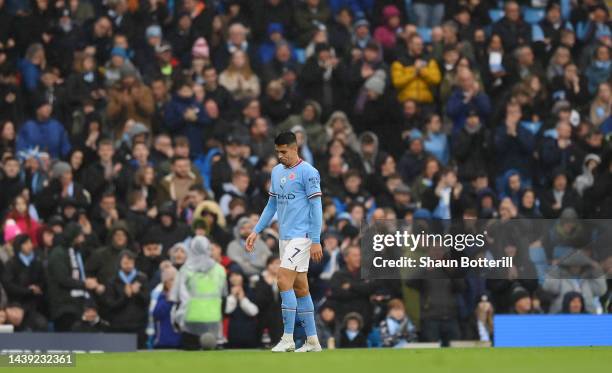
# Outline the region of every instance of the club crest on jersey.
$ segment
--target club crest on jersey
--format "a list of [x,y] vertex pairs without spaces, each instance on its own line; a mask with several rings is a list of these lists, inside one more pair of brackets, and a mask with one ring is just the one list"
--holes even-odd
[[285,187],[284,186],[287,181],[286,177],[283,176],[280,180],[280,183],[281,187]]
[[296,175],[294,172],[291,172],[289,175],[289,180],[293,181],[295,179]]

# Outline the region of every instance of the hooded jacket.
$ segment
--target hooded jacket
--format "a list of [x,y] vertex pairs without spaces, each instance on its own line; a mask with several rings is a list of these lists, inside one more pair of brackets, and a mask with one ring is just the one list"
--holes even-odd
[[[574,251],[569,255],[561,259],[559,265],[552,268],[546,277],[542,286],[543,290],[550,292],[556,296],[550,307],[550,313],[557,313],[561,311],[564,297],[568,292],[575,291],[579,292],[584,298],[584,307],[588,313],[595,313],[597,309],[597,298],[605,294],[607,288],[606,281],[606,277],[599,265],[594,265],[590,259],[580,251]],[[573,275],[570,271],[570,267],[580,267],[582,272],[578,275]]]
[[277,133],[289,131],[296,125],[302,125],[304,128],[310,144],[315,153],[323,153],[325,149],[327,141],[327,136],[324,128],[320,121],[322,107],[316,101],[310,100],[306,100],[304,106],[305,107],[310,106],[314,108],[315,116],[312,121],[305,121],[302,114],[296,114],[291,116],[277,127]]
[[[177,221],[174,205],[171,202],[159,208],[158,218],[158,222],[147,231],[146,236],[153,242],[159,242],[162,246],[162,256],[166,257],[168,252],[173,245],[186,239],[190,233],[189,227],[184,223]],[[165,215],[172,217],[172,223],[167,228],[161,224],[161,217]]]
[[[111,228],[107,236],[107,245],[94,251],[86,264],[86,273],[90,276],[96,277],[101,284],[107,284],[116,274],[119,267],[118,261],[120,252],[126,249],[130,249],[132,246],[132,239],[130,231],[125,221],[117,221]],[[127,242],[125,246],[116,246],[113,241],[114,234],[119,230],[123,231],[127,237]]]
[[346,114],[342,111],[336,111],[331,114],[325,125],[325,129],[327,137],[327,140],[331,140],[333,137],[333,125],[338,119],[344,123],[344,131],[346,143],[353,151],[358,152],[359,150],[359,143],[353,127],[348,118]]

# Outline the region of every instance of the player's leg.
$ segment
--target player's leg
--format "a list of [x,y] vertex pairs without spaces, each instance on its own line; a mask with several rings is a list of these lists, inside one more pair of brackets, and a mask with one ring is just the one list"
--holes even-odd
[[317,352],[322,350],[318,339],[314,314],[314,305],[310,294],[308,285],[307,272],[299,272],[294,283],[294,288],[297,299],[297,321],[304,326],[307,338],[306,343],[295,352]]
[[277,283],[279,288],[279,292],[281,297],[281,308],[284,327],[284,332],[282,337],[278,344],[272,348],[272,352],[287,352],[295,350],[295,344],[293,340],[293,334],[297,309],[297,301],[293,286],[298,273],[290,267],[293,265],[288,261],[287,254],[285,249],[288,243],[281,240],[280,246],[281,262],[281,268],[279,268],[278,279]]

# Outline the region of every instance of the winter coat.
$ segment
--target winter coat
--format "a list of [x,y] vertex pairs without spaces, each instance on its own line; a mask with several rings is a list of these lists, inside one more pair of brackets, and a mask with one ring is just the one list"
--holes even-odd
[[[190,155],[197,156],[203,152],[204,144],[204,135],[206,127],[210,124],[210,120],[206,111],[202,105],[196,101],[194,97],[187,98],[183,98],[175,94],[171,100],[164,106],[164,127],[173,136],[184,136],[189,139],[190,147]],[[195,108],[197,111],[197,117],[196,121],[192,122],[185,120],[184,113],[190,108]]]
[[45,151],[49,153],[50,157],[55,159],[64,157],[70,152],[71,148],[70,140],[66,131],[61,123],[51,118],[43,122],[40,122],[34,119],[26,121],[19,130],[17,135],[16,148],[16,152],[25,151],[39,146],[40,151]]
[[406,53],[391,64],[391,80],[398,93],[397,98],[401,102],[411,99],[419,103],[432,103],[434,100],[434,93],[435,87],[441,82],[441,74],[437,62],[433,59],[421,56],[419,58],[424,59],[428,64],[418,72],[414,64],[417,58]]
[[[595,313],[597,305],[596,298],[605,294],[607,289],[605,273],[604,275],[600,266],[593,266],[585,255],[578,251],[567,257],[562,259],[559,265],[552,268],[550,273],[546,277],[542,286],[543,290],[550,292],[556,296],[550,308],[550,313],[557,313],[561,311],[563,299],[566,293],[573,291],[579,292],[584,298],[584,307],[588,313]],[[579,279],[568,271],[570,266],[578,266],[582,267],[582,272]]]
[[[25,265],[16,253],[4,266],[4,271],[2,274],[2,283],[11,302],[18,302],[24,309],[34,310],[38,309],[43,303],[43,296],[46,290],[45,285],[45,276],[42,262],[36,254],[29,266]],[[31,285],[37,285],[43,291],[43,295],[35,295],[29,287]]]
[[48,287],[47,298],[49,302],[50,314],[51,319],[55,320],[64,315],[70,314],[74,317],[80,317],[83,313],[85,297],[81,296],[85,291],[85,286],[84,281],[73,278],[71,271],[70,257],[68,249],[62,246],[56,246],[49,255],[48,262]]
[[180,346],[181,342],[181,335],[174,330],[171,319],[171,310],[174,304],[174,303],[167,300],[166,294],[162,292],[157,299],[157,302],[153,312],[153,316],[155,321],[155,333],[154,346],[157,348],[176,348]]
[[149,290],[147,286],[148,281],[147,276],[139,272],[131,283],[139,282],[141,285],[139,292],[129,297],[125,294],[125,284],[117,274],[106,284],[106,290],[104,294],[103,303],[108,312],[108,319],[112,330],[121,331],[144,331],[147,323],[149,299]]
[[[116,274],[119,268],[119,255],[123,250],[131,248],[131,235],[126,224],[122,222],[116,222],[111,228],[107,235],[107,246],[95,250],[88,259],[86,263],[85,269],[88,276],[96,277],[99,283],[104,284],[108,283]],[[116,247],[112,242],[112,236],[119,230],[124,231],[128,238],[128,244],[124,247]]]

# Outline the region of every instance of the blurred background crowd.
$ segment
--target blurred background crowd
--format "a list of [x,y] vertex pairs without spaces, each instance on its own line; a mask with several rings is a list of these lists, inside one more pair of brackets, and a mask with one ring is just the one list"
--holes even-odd
[[[583,226],[581,218],[612,219],[611,88],[610,84],[612,33],[607,2],[596,0],[445,1],[417,0],[0,0],[0,209],[2,221],[0,324],[12,324],[16,331],[137,332],[140,346],[173,348],[188,345],[211,323],[222,321],[218,339],[230,349],[274,344],[283,332],[275,277],[279,267],[277,225],[265,229],[252,254],[244,250],[245,241],[266,202],[270,171],[276,164],[273,137],[284,130],[297,133],[300,156],[321,171],[324,209],[323,263],[311,263],[310,284],[317,306],[319,337],[329,347],[399,346],[416,341],[491,340],[493,313],[606,313],[610,311],[609,275],[612,271],[612,249],[591,246],[593,232]],[[519,240],[496,240],[471,256],[511,255],[521,264],[492,280],[477,276],[455,277],[441,273],[413,281],[361,279],[360,223],[374,219],[399,219],[409,226],[417,219],[425,224],[450,218],[508,219],[556,219],[551,229],[521,236]],[[571,251],[572,260],[558,261]]]

